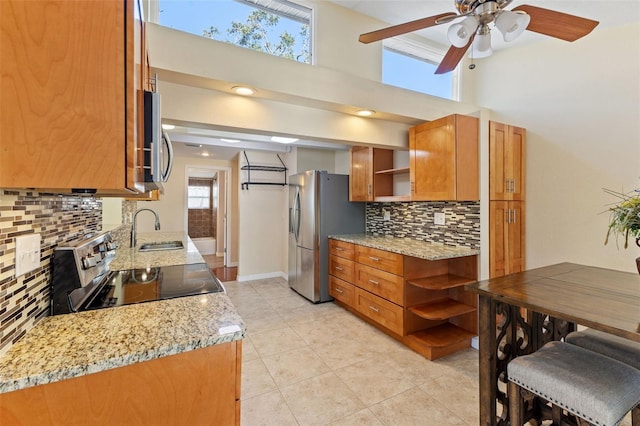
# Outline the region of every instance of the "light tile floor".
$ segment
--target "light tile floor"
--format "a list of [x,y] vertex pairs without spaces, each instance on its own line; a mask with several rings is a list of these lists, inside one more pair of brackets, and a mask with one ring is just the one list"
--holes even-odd
[[[478,425],[478,352],[472,348],[431,362],[333,303],[312,304],[291,290],[283,278],[238,283],[234,281],[225,283],[228,294],[247,325],[249,335],[243,342],[241,426],[327,425],[344,426],[376,426],[387,425],[412,426]],[[620,426],[632,426],[629,414]]]
[[435,425],[478,425],[478,363],[476,350],[469,349],[435,361],[429,361],[333,303],[312,304],[290,289],[285,280],[279,278],[242,283],[234,282],[224,283],[229,295],[247,325],[249,335],[243,342],[242,401],[242,426],[277,425]]

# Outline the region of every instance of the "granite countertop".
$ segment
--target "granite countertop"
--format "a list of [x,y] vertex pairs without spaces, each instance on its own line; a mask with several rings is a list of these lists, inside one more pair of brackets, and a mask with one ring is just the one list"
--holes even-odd
[[43,319],[5,354],[0,359],[0,393],[8,392],[145,361],[244,338],[245,325],[227,295],[223,293],[206,294],[77,313],[47,317]]
[[[0,393],[8,392],[97,372],[245,338],[246,327],[226,293],[210,293],[198,295],[48,317],[41,320],[0,358]],[[139,233],[138,243],[182,240],[186,249],[140,253],[127,247],[118,249],[118,254],[110,265],[112,270],[197,263],[204,263],[203,259],[189,238],[183,233],[155,233]]]
[[[206,263],[191,240],[184,232],[147,232],[145,233],[138,233],[136,237],[136,247],[134,248],[120,246],[117,250],[116,256],[110,263],[110,269],[115,271],[133,269],[138,269],[150,267]],[[185,248],[176,250],[164,250],[143,252],[139,252],[138,249],[142,244],[150,242],[167,242],[177,240],[182,241]]]
[[330,238],[363,246],[387,251],[408,256],[429,260],[437,260],[475,255],[479,255],[480,251],[472,248],[461,246],[452,246],[430,242],[407,239],[385,236],[375,236],[363,234],[350,234],[348,235],[329,235]]

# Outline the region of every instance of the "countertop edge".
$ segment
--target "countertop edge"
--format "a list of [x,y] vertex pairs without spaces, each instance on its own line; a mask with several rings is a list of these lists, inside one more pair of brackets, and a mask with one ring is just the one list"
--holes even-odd
[[[216,345],[244,339],[245,337],[245,329],[241,331],[221,337],[199,340],[192,343],[184,344],[179,344],[140,353],[123,356],[104,360],[84,366],[77,366],[67,369],[59,370],[54,373],[47,373],[29,376],[14,380],[9,380],[0,382],[0,394],[16,391],[39,385],[43,385],[105,371],[116,368],[124,367],[132,365],[136,363],[158,359],[167,356],[175,355]],[[56,375],[55,379],[52,375]]]

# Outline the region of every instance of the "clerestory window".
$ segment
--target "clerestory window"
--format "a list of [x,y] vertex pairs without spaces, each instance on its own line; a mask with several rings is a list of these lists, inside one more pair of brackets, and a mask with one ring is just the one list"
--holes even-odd
[[287,0],[219,0],[213,1],[191,0],[159,0],[158,23],[164,26],[224,42],[305,63],[311,63],[311,9]]
[[443,56],[444,52],[410,36],[402,36],[384,40],[382,83],[447,99],[458,100],[457,87],[455,86],[457,71],[439,75],[434,74]]

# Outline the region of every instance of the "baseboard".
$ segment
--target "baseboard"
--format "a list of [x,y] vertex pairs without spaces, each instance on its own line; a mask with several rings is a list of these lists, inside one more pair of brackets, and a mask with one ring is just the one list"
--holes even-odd
[[269,273],[258,274],[248,275],[238,275],[235,279],[239,282],[251,281],[256,280],[274,278],[282,278],[287,279],[288,275],[283,272],[271,272]]
[[224,252],[217,252],[215,253],[216,257],[222,257],[224,256]]
[[471,347],[477,350],[479,349],[479,343],[478,336],[476,336],[471,339]]
[[226,267],[236,267],[238,266],[238,262],[231,262],[227,264]]

